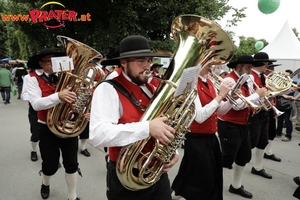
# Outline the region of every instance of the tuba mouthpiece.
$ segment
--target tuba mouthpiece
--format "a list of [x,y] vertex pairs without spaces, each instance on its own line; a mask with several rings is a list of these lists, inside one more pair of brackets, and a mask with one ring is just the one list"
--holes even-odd
[[147,70],[146,69],[143,73],[143,77],[144,76],[149,78],[152,77],[151,71]]

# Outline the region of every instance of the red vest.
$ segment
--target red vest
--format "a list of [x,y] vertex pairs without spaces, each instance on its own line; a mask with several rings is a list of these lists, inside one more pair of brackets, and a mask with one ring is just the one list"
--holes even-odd
[[[254,82],[259,86],[259,88],[265,87],[261,81],[260,77],[261,76],[256,73],[257,72],[252,71],[251,74],[252,74],[254,78]],[[252,88],[257,89],[255,85],[252,86],[254,87]]]
[[[40,88],[42,92],[42,97],[46,97],[54,93],[55,93],[55,87],[50,84],[47,82],[42,78],[34,72],[31,72],[30,75],[31,77],[35,76],[36,77]],[[47,110],[43,110],[37,111],[37,115],[38,119],[44,122],[48,121],[47,120],[47,116],[48,108]]]
[[[131,102],[130,100],[117,90],[116,90],[119,96],[120,100],[122,104],[123,114],[119,120],[118,124],[123,124],[140,121],[141,118],[144,112]],[[122,84],[128,92],[133,93],[136,99],[140,102],[143,107],[147,107],[150,101],[150,100],[142,91],[140,87],[130,82],[124,77],[122,73],[118,76],[113,79],[115,80]],[[122,147],[110,147],[109,150],[109,154],[110,160],[116,162],[120,151]],[[151,139],[146,146],[147,149],[152,149],[153,143]],[[146,84],[147,88],[153,93],[154,92],[154,88],[150,84]]]
[[153,77],[156,77],[157,77],[155,73],[153,71],[152,74],[153,78],[152,78],[150,82],[153,86],[158,87],[160,82],[160,80],[156,78]]
[[[217,130],[217,111],[215,111],[209,118],[202,123],[200,124],[195,121],[191,124],[190,129],[191,132],[194,133],[214,134]],[[198,78],[197,91],[198,89],[198,95],[201,101],[201,103],[203,107],[207,104],[211,102],[216,96],[216,92],[213,84],[208,78],[207,80],[208,88],[205,86],[200,78]]]
[[[239,110],[237,111],[233,109],[231,109],[224,115],[218,114],[218,118],[222,119],[221,120],[230,122],[238,124],[244,125],[247,123],[250,113],[250,109],[251,108],[247,107],[242,110]],[[246,97],[250,95],[249,90],[243,86],[241,86],[240,89],[242,93],[242,95]],[[225,77],[231,77],[236,82],[237,82],[239,78],[235,73],[236,72],[232,71]]]

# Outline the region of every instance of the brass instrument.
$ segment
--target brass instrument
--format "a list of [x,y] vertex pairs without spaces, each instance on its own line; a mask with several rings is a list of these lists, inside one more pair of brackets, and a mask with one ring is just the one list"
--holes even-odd
[[50,130],[56,135],[63,138],[77,137],[82,132],[89,121],[83,116],[90,111],[92,96],[92,92],[94,85],[94,80],[97,73],[101,74],[98,82],[103,80],[105,76],[104,72],[96,66],[90,62],[93,58],[101,56],[101,54],[92,48],[80,42],[68,37],[62,36],[57,36],[57,38],[62,44],[66,51],[67,56],[73,59],[74,66],[74,70],[64,71],[60,72],[60,77],[56,87],[56,92],[59,92],[67,88],[71,91],[76,92],[77,98],[75,102],[71,104],[66,102],[62,102],[53,107],[48,110],[47,119],[47,124]]
[[[117,161],[117,175],[123,186],[130,190],[139,190],[147,188],[156,183],[160,178],[163,172],[164,165],[170,161],[185,138],[185,134],[189,131],[189,125],[193,122],[195,115],[194,100],[197,95],[197,91],[193,88],[178,96],[174,96],[175,87],[161,82],[150,103],[140,121],[150,121],[155,118],[161,116],[168,116],[169,120],[167,124],[171,126],[175,129],[174,139],[167,145],[161,145],[158,140],[150,136],[143,140],[135,142],[122,148]],[[232,58],[234,47],[232,42],[226,33],[216,24],[205,18],[195,15],[183,15],[176,18],[171,25],[171,31],[175,40],[179,43],[179,47],[166,72],[163,79],[168,80],[178,85],[179,81],[184,69],[195,66],[215,63],[218,64],[227,62]],[[150,143],[152,148],[150,152],[145,152],[145,146]]]
[[295,90],[299,89],[299,86],[293,83],[291,77],[282,73],[274,71],[267,75],[266,80],[266,86],[270,91],[268,97],[273,97],[281,95],[287,92],[291,89],[292,89],[291,92]]
[[[258,113],[261,109],[258,105],[256,105],[250,101],[245,97],[241,94],[237,92],[233,91],[232,92],[232,93],[228,93],[226,96],[226,99],[232,102],[232,104],[236,106],[237,108],[241,109],[245,108],[245,105],[241,104],[242,103],[237,102],[237,100],[232,97],[232,95],[233,93],[239,97],[242,101],[244,103],[250,107],[252,111],[253,115],[254,114]],[[221,86],[221,84],[223,80],[224,79],[213,72],[210,72],[208,75],[208,76],[213,83],[217,91],[219,91]],[[243,83],[240,84],[238,81],[238,86],[234,86],[237,88],[239,88]]]
[[[283,114],[284,112],[278,110],[269,100],[270,97],[264,96],[263,98],[259,99],[259,103],[261,104],[261,108],[266,109],[264,110],[268,110],[272,109],[276,117],[277,117]],[[252,80],[253,86],[254,84],[256,88],[260,88],[259,87],[255,81],[250,78],[251,82]],[[269,94],[272,94],[272,92],[269,92]]]

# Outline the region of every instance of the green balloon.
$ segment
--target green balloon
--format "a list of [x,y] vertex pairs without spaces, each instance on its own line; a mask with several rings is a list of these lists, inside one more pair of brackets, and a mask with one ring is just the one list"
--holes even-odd
[[259,0],[258,3],[258,7],[261,12],[265,14],[270,14],[274,12],[278,9],[280,4],[280,0]]
[[258,50],[262,49],[264,47],[264,43],[261,41],[257,41],[255,44],[255,49]]

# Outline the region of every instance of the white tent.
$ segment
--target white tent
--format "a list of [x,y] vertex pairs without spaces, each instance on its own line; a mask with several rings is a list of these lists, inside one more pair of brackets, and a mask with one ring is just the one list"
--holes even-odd
[[290,69],[294,71],[300,67],[300,42],[294,33],[287,20],[284,25],[274,40],[261,50],[262,52],[266,52],[269,56],[270,59],[276,59],[278,64],[279,63],[283,65],[281,66],[275,67],[276,72],[277,71],[282,71],[288,69]]

